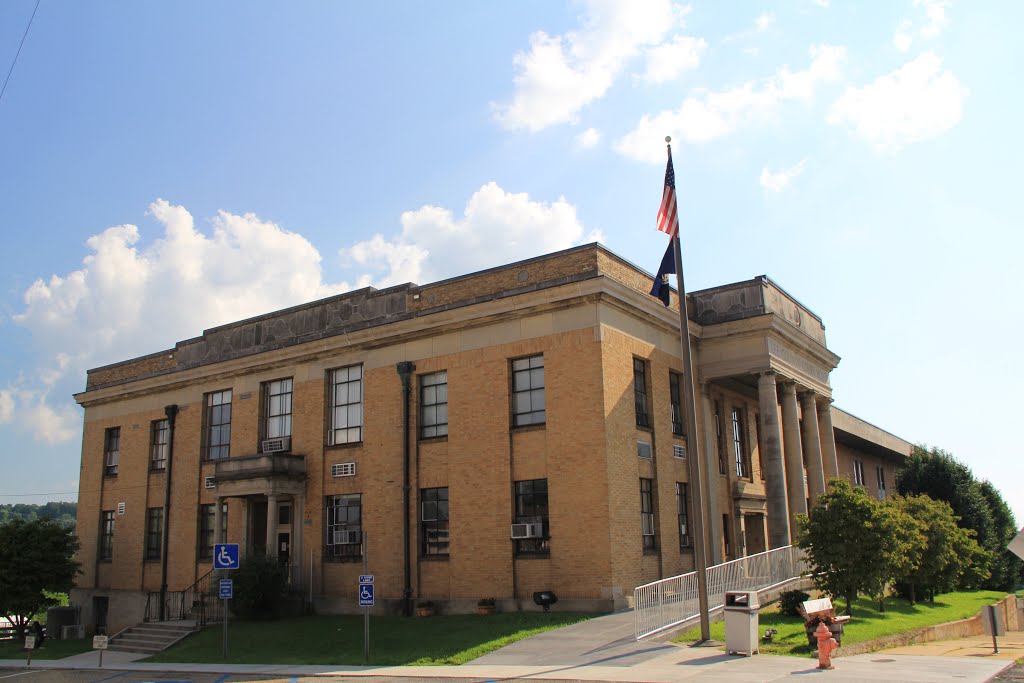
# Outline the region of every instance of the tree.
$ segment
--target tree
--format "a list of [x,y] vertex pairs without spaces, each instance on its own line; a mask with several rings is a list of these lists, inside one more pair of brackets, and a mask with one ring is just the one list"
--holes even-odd
[[[991,562],[1002,552],[1009,539],[1002,541],[990,503],[981,484],[976,481],[971,470],[951,454],[938,448],[928,449],[922,446],[915,446],[911,455],[897,473],[896,484],[898,493],[905,496],[925,494],[934,500],[944,501],[949,504],[961,528],[972,530],[976,535],[978,550],[968,545],[964,548],[973,558],[974,564],[960,575],[960,583],[944,590],[973,586],[998,587],[989,582]],[[992,580],[999,581],[1004,577],[998,576]]]
[[890,555],[894,549],[900,548],[905,540],[889,542],[886,537],[893,532],[892,526],[900,517],[882,512],[880,504],[869,497],[863,488],[851,486],[846,480],[835,478],[830,480],[828,492],[820,496],[808,516],[798,516],[798,546],[806,551],[816,587],[834,597],[842,597],[846,603],[846,613],[851,615],[853,601],[861,590],[877,596],[898,561]]
[[19,638],[24,636],[26,626],[34,615],[46,608],[58,604],[57,599],[45,593],[65,593],[70,590],[80,567],[74,556],[79,546],[77,539],[70,530],[53,520],[39,519],[29,521],[14,519],[0,526],[0,613],[7,617],[15,627]]
[[1012,511],[1000,493],[991,482],[985,480],[980,483],[980,491],[989,504],[992,515],[994,531],[993,535],[994,545],[989,550],[995,554],[991,568],[991,576],[986,585],[997,589],[1009,591],[1020,585],[1024,571],[1024,562],[1008,550],[1007,546],[1017,532],[1016,522]]
[[973,532],[960,528],[951,507],[943,501],[934,500],[926,495],[914,496],[895,496],[887,501],[886,506],[900,511],[916,525],[923,541],[904,571],[893,577],[903,585],[911,603],[917,602],[917,588],[928,590],[933,599],[936,590],[951,590],[965,581],[970,582],[979,580],[984,574],[974,566],[983,551],[973,538]]

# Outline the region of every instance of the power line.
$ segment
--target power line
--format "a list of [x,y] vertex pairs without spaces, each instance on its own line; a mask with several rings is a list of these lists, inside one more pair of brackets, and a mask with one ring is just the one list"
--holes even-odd
[[2,88],[0,88],[0,99],[1,101],[5,91],[25,41],[39,6],[41,0],[36,0],[35,6],[24,33],[5,80]]
[[15,494],[0,493],[0,498],[5,497],[30,497],[37,496],[60,495],[65,495],[78,494],[78,491],[65,491],[63,492],[49,492],[37,493]]

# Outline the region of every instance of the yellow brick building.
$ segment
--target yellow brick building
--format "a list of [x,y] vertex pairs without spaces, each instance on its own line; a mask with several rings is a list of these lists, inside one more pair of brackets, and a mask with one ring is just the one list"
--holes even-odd
[[677,299],[669,309],[647,294],[652,277],[601,246],[592,244],[432,284],[368,288],[208,330],[165,351],[92,370],[77,400],[85,409],[78,518],[83,573],[72,596],[88,626],[112,632],[142,620],[151,592],[184,590],[210,571],[213,541],[238,542],[243,553],[268,552],[288,566],[293,586],[321,612],[354,611],[364,560],[376,578],[377,611],[401,612],[413,601],[431,599],[446,611],[469,611],[480,597],[495,597],[502,609],[531,609],[534,591],[554,590],[563,606],[605,611],[628,605],[636,585],[693,569],[688,458],[694,439],[703,458],[708,562],[713,564],[790,543],[793,517],[823,490],[825,478],[839,473],[882,497],[911,445],[832,406],[829,375],[840,359],[826,347],[823,321],[765,277],[690,294],[688,309],[694,353],[697,434],[684,433]]

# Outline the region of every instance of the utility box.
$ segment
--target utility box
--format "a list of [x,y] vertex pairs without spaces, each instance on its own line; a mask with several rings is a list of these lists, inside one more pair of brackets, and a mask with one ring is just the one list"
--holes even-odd
[[725,593],[724,611],[726,653],[731,654],[743,654],[750,656],[759,652],[759,612],[760,606],[757,591],[733,591]]

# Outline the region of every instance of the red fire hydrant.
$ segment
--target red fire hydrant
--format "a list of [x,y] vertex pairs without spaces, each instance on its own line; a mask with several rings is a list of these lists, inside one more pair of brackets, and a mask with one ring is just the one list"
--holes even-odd
[[832,636],[828,626],[820,622],[814,633],[818,641],[818,669],[833,669],[831,662],[831,653],[839,647],[836,641]]

